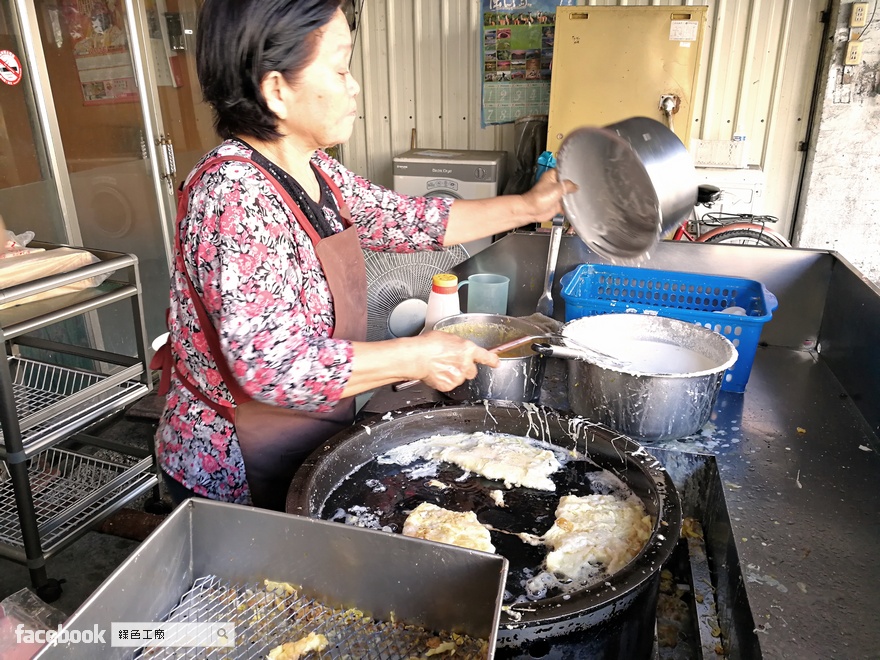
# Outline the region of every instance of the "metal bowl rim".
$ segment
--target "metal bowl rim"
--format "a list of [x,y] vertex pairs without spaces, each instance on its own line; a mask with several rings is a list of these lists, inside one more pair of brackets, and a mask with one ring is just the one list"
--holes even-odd
[[568,179],[577,183],[580,178],[565,164],[571,160],[566,155],[580,152],[579,142],[587,138],[598,138],[623,148],[628,157],[627,165],[632,166],[642,179],[640,183],[656,210],[656,221],[652,232],[642,232],[641,243],[643,248],[626,250],[608,244],[604,237],[595,235],[588,220],[581,213],[586,203],[578,203],[583,195],[591,194],[589,187],[582,184],[577,192],[564,195],[562,201],[567,218],[581,240],[593,250],[606,257],[628,259],[638,258],[655,246],[660,237],[663,223],[663,212],[655,184],[646,167],[630,143],[618,133],[606,127],[583,126],[573,130],[563,140],[558,151],[557,160],[557,168],[560,179]]
[[601,364],[586,355],[582,360],[602,370],[617,373],[626,373],[633,376],[651,378],[686,379],[697,378],[722,373],[734,365],[738,358],[738,352],[732,342],[721,334],[698,323],[692,323],[678,319],[662,316],[643,314],[614,313],[583,317],[569,321],[560,329],[560,334],[563,338],[563,342],[569,347],[575,349],[579,348],[579,342],[573,338],[565,335],[566,331],[578,325],[598,324],[604,322],[602,319],[627,317],[633,319],[638,319],[637,323],[658,323],[662,325],[685,327],[690,332],[696,332],[704,335],[707,341],[715,343],[729,352],[729,357],[721,364],[714,367],[696,372],[680,373],[657,373],[622,370]]

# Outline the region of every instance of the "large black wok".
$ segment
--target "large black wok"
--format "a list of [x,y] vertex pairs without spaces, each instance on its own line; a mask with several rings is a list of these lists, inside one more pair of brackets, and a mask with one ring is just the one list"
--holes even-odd
[[[552,525],[557,501],[564,494],[587,495],[590,491],[586,473],[603,468],[620,478],[640,497],[654,521],[654,532],[640,555],[605,582],[567,594],[550,590],[544,598],[504,609],[498,636],[498,657],[527,657],[646,658],[652,645],[660,567],[672,553],[678,539],[681,517],[679,499],[671,479],[659,463],[638,443],[586,420],[530,404],[490,405],[438,405],[407,409],[373,418],[336,436],[314,452],[295,475],[287,500],[287,512],[325,519],[340,519],[346,510],[368,511],[362,522],[399,531],[408,512],[425,500],[452,510],[474,510],[481,522],[502,530],[542,534]],[[587,456],[591,460],[572,460],[554,478],[555,494],[519,488],[504,491],[507,507],[501,510],[487,493],[504,485],[473,475],[461,481],[462,470],[453,466],[438,475],[414,479],[397,464],[379,465],[374,458],[392,448],[432,435],[479,431],[506,433],[540,439]],[[513,597],[522,593],[521,581],[539,569],[546,549],[525,544],[517,536],[492,531],[492,544],[511,562],[507,587]],[[433,479],[453,486],[442,490],[430,484]],[[574,638],[577,652],[564,650]]]

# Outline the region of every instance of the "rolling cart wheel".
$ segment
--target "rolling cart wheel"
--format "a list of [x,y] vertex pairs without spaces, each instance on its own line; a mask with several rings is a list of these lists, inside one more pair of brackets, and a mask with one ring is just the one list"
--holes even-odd
[[39,598],[46,603],[51,603],[57,600],[62,594],[62,585],[66,580],[62,579],[60,580],[49,578],[46,583],[41,586],[36,588],[36,592]]

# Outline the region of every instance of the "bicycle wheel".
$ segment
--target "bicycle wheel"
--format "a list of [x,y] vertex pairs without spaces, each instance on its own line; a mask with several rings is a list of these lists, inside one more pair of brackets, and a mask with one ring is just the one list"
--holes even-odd
[[705,243],[748,245],[766,247],[782,247],[787,248],[792,246],[784,238],[774,232],[769,232],[760,228],[739,228],[724,229],[705,239]]

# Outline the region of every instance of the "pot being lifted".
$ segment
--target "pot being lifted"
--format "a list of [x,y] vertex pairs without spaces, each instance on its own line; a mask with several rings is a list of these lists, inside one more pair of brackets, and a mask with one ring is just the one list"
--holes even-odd
[[611,314],[581,318],[570,322],[562,327],[563,347],[536,343],[536,350],[545,355],[569,359],[568,372],[569,405],[576,414],[606,425],[625,435],[644,441],[680,438],[695,433],[709,420],[726,370],[736,362],[737,351],[729,340],[707,328],[674,319],[646,315]]
[[580,189],[563,197],[566,216],[579,236],[590,249],[608,258],[628,260],[640,257],[656,244],[661,235],[682,224],[691,212],[696,201],[697,181],[691,156],[674,132],[661,123],[647,117],[635,117],[604,127],[581,127],[567,135],[558,152],[558,172],[561,180],[572,180]]

